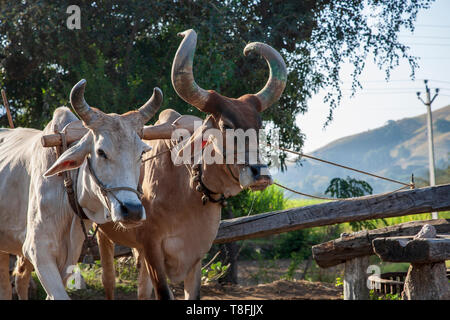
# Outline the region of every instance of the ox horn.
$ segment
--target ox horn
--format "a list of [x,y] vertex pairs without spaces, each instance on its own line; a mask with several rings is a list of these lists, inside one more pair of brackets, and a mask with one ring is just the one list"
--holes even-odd
[[173,86],[179,97],[181,97],[183,100],[199,109],[201,111],[206,111],[205,109],[210,93],[197,85],[194,79],[193,72],[193,61],[197,40],[197,34],[192,28],[183,32],[178,33],[178,36],[184,37],[175,55],[172,67],[171,77]]
[[244,49],[244,55],[247,56],[250,52],[255,51],[265,59],[270,69],[270,75],[265,87],[254,95],[261,101],[261,112],[269,107],[279,99],[286,85],[287,77],[287,69],[284,60],[278,52],[270,46],[266,44],[258,42],[253,42],[246,45]]
[[153,93],[150,99],[143,105],[138,109],[139,115],[143,125],[149,121],[156,113],[159,109],[162,103],[163,99],[163,94],[161,90],[157,87],[153,88]]
[[91,108],[87,103],[84,98],[84,93],[86,84],[86,80],[82,78],[72,89],[70,95],[70,101],[73,108],[78,115],[83,121],[87,126],[91,123],[98,117],[98,113],[91,109]]

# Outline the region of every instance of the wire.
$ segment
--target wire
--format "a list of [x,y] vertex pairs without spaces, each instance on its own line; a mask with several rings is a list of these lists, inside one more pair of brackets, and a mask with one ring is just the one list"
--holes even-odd
[[[372,91],[372,90],[376,91],[383,90],[381,91],[388,90],[419,90],[423,89],[423,87],[419,88],[409,87],[388,87],[368,88],[362,87],[364,88],[360,89],[365,91],[368,90]],[[351,88],[342,88],[342,90],[354,90]]]
[[446,83],[450,83],[450,81],[441,80],[429,79],[428,78],[429,81],[438,82]]
[[428,36],[422,36],[406,35],[399,35],[399,37],[410,38],[415,38],[432,39],[449,39],[450,41],[450,37]]
[[416,45],[419,46],[450,46],[450,44],[446,44],[430,43],[405,43],[405,45],[412,46]]
[[413,184],[409,183],[409,184],[392,179],[385,177],[380,176],[369,172],[353,168],[346,166],[330,161],[322,159],[309,155],[291,150],[278,146],[267,145],[270,147],[275,148],[276,148],[282,151],[289,152],[300,156],[318,161],[342,168],[371,176],[377,178],[392,182],[403,185],[404,186],[410,186]]
[[417,24],[416,26],[424,27],[437,28],[450,28],[450,25],[439,25],[423,24]]
[[[377,95],[381,94],[383,95],[400,94],[414,94],[416,91],[395,92],[390,92],[386,91],[387,92],[358,92],[353,95],[353,96],[364,95],[366,94],[371,95]],[[352,94],[346,93],[344,93],[343,96],[352,96]]]

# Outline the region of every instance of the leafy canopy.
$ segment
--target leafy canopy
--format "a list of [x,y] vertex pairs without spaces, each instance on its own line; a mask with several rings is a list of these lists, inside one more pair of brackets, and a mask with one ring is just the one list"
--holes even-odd
[[[408,47],[399,42],[398,33],[403,28],[413,30],[417,12],[430,6],[431,0],[302,0],[260,0],[190,1],[186,0],[74,1],[14,1],[0,0],[0,86],[6,87],[16,125],[41,128],[48,122],[54,109],[68,103],[68,95],[72,86],[83,77],[88,81],[86,98],[89,103],[107,112],[124,112],[141,105],[148,99],[154,86],[159,86],[165,94],[164,108],[173,108],[181,113],[200,114],[197,110],[179,99],[171,86],[170,77],[171,63],[180,41],[176,33],[193,27],[199,36],[194,65],[194,71],[197,83],[205,89],[212,89],[231,98],[259,91],[267,79],[268,69],[263,60],[255,55],[244,57],[242,51],[247,42],[258,41],[268,43],[281,52],[287,64],[289,72],[286,89],[279,102],[264,112],[262,119],[273,124],[269,128],[279,129],[279,146],[300,150],[303,144],[304,136],[295,121],[297,114],[306,112],[309,98],[324,88],[329,90],[325,98],[330,107],[329,122],[342,96],[339,80],[342,62],[347,61],[353,65],[353,89],[360,87],[358,77],[370,52],[388,78],[391,70],[403,59],[409,60],[412,76],[417,65],[415,58],[408,53]],[[81,10],[81,29],[69,30],[66,25],[68,6],[77,4]],[[0,125],[7,126],[6,117],[1,117]],[[285,157],[283,153],[279,155],[283,166]]]

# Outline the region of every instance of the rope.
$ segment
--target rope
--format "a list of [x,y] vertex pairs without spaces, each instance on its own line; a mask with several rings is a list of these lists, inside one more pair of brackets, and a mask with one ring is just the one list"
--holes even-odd
[[[409,188],[414,189],[415,185],[412,176],[412,180],[409,184],[399,181],[381,176],[365,171],[353,168],[330,161],[325,160],[312,156],[277,146],[273,146],[269,144],[267,146],[304,157],[346,169],[377,178],[402,185],[402,187],[397,189],[393,191],[387,192],[380,195],[387,195],[395,193],[404,189]],[[293,193],[309,197],[323,200],[334,201],[345,201],[357,199],[362,197],[340,198],[335,198],[316,196],[309,194],[303,193],[292,189],[276,182],[272,183],[279,187],[287,190]],[[177,145],[175,144],[163,151],[141,161],[144,162],[153,159],[160,156],[160,155],[170,151]],[[252,210],[255,198],[254,197],[249,214],[250,214]]]
[[[333,198],[317,196],[312,195],[296,191],[278,183],[274,182],[273,184],[278,186],[291,192],[301,195],[313,198],[325,200],[334,201],[346,201],[358,199],[366,196],[357,197],[345,198]],[[404,189],[409,188],[412,186],[410,185],[406,185],[393,191],[388,192],[378,195],[387,195],[392,194]]]
[[305,154],[280,147],[268,145],[270,147],[276,148],[283,151],[292,153],[303,157],[308,158],[322,162],[336,166],[346,169],[354,171],[367,175],[371,176],[388,181],[403,185],[407,187],[413,187],[414,185],[413,183],[409,183],[409,184],[392,179],[373,174],[362,170],[360,170],[346,166],[329,161],[325,160]]
[[[392,194],[404,189],[408,188],[415,189],[414,179],[412,175],[412,180],[409,184],[392,179],[373,174],[362,170],[360,170],[339,164],[308,155],[281,147],[269,145],[267,146],[271,147],[276,148],[283,151],[292,153],[303,157],[308,158],[329,164],[335,166],[354,171],[388,181],[403,185],[404,186],[393,191],[387,192],[380,195],[387,195]],[[336,201],[340,200],[346,201],[360,198],[362,197],[340,198],[333,198],[317,196],[312,195],[300,192],[287,187],[278,183],[274,182],[274,184],[293,193],[309,197],[323,200]]]
[[145,162],[160,156],[161,155],[172,150],[176,145],[174,145],[168,149],[158,153],[154,155],[142,160],[142,162]]

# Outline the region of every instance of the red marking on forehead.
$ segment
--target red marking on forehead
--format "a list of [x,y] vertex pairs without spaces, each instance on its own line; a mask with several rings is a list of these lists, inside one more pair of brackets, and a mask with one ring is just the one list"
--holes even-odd
[[207,142],[207,140],[202,140],[202,149],[206,146]]

